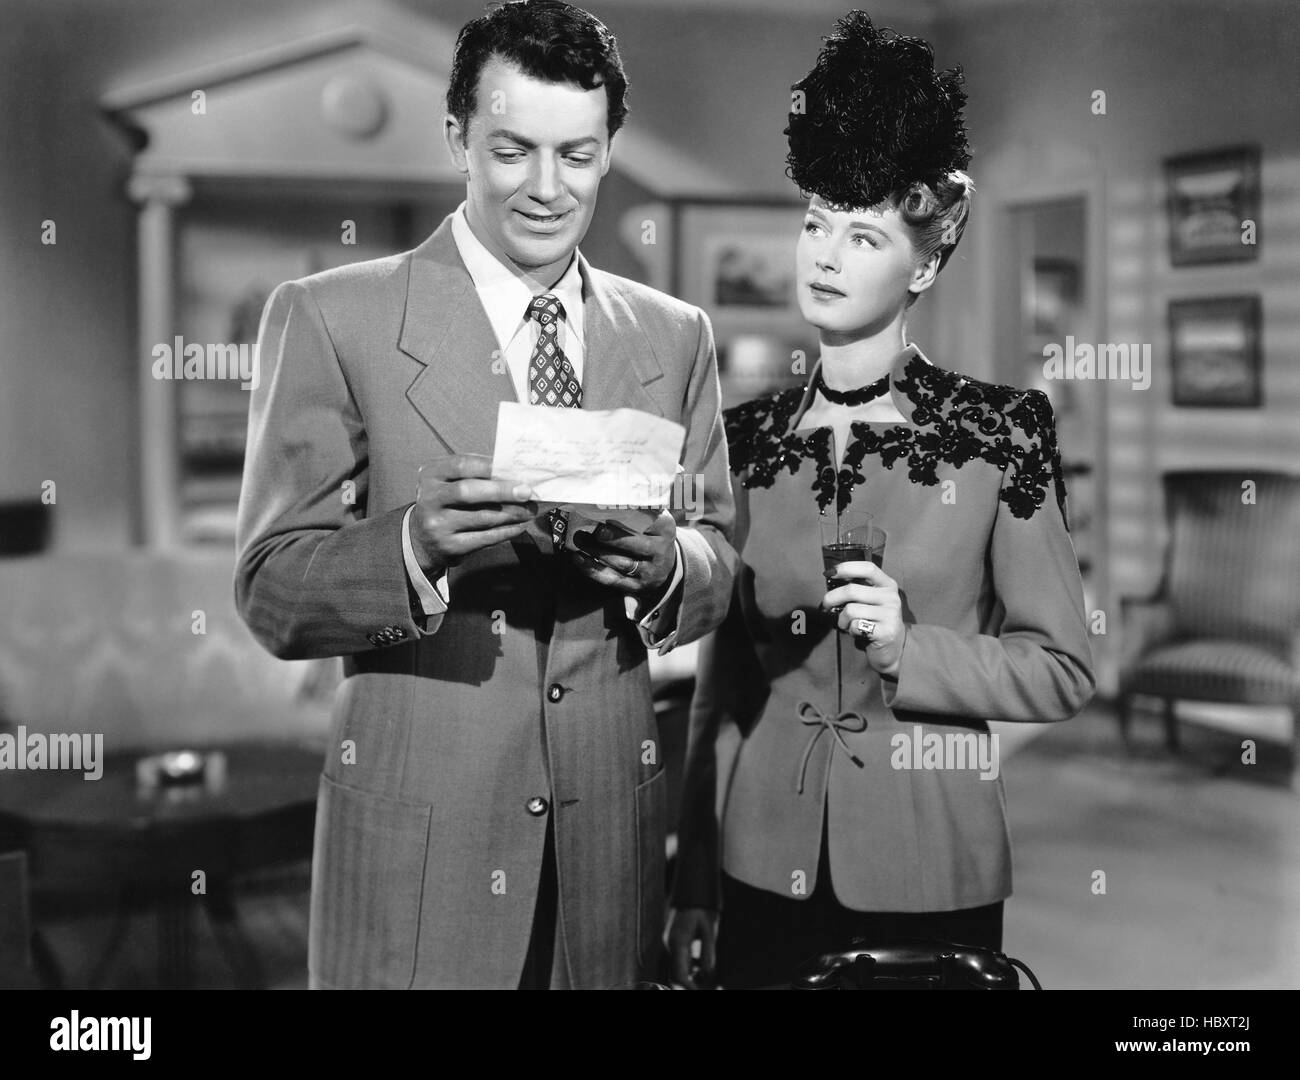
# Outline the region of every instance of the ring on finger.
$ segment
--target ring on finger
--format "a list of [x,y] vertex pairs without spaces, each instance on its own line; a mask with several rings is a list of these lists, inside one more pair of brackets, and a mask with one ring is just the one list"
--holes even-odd
[[871,620],[863,618],[853,619],[850,625],[851,632],[856,636],[867,640],[871,640],[876,630],[876,623]]

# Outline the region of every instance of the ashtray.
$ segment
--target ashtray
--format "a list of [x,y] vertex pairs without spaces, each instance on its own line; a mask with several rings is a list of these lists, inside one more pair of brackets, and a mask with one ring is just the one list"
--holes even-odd
[[181,789],[205,788],[215,792],[224,787],[225,771],[225,755],[220,751],[200,751],[192,748],[155,754],[139,759],[136,763],[137,785],[142,795],[160,788]]
[[190,749],[159,754],[157,779],[160,784],[186,784],[200,782],[205,774],[206,762],[205,754]]

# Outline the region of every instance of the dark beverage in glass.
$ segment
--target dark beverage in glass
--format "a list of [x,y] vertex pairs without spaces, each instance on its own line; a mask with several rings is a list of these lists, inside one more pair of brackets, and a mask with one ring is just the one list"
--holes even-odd
[[[821,549],[824,567],[824,575],[829,582],[832,577],[835,567],[841,563],[848,562],[867,561],[869,557],[867,544],[859,542],[840,542],[823,545]],[[880,560],[878,556],[870,559],[880,566]]]
[[838,543],[823,543],[822,548],[822,572],[830,582],[836,568],[841,563],[874,563],[879,566],[884,564],[884,546],[874,546],[855,541],[842,541]]

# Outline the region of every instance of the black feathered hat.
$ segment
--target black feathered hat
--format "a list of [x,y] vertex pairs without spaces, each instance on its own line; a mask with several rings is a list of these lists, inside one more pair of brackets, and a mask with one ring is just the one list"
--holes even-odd
[[813,70],[794,86],[788,128],[787,173],[806,196],[818,195],[835,207],[870,207],[918,182],[934,187],[953,171],[964,169],[971,159],[961,112],[966,102],[960,67],[936,73],[931,46],[922,39],[899,35],[887,28],[877,29],[864,11],[854,9],[836,23],[835,31],[826,38]]

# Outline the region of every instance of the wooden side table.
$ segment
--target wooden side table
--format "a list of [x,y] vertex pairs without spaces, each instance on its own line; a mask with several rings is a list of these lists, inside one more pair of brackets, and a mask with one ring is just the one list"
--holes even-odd
[[137,778],[137,763],[149,750],[109,753],[99,780],[86,780],[80,772],[8,771],[0,776],[0,830],[14,838],[30,859],[33,908],[38,925],[43,909],[113,900],[116,912],[109,940],[91,973],[91,989],[105,984],[127,936],[132,914],[142,908],[156,913],[158,938],[157,969],[160,988],[179,989],[193,987],[193,938],[197,911],[203,910],[240,988],[261,988],[264,982],[258,959],[238,920],[234,889],[240,875],[311,857],[316,798],[323,757],[322,748],[293,743],[262,742],[206,746],[200,749],[225,757],[222,781],[142,788]]

